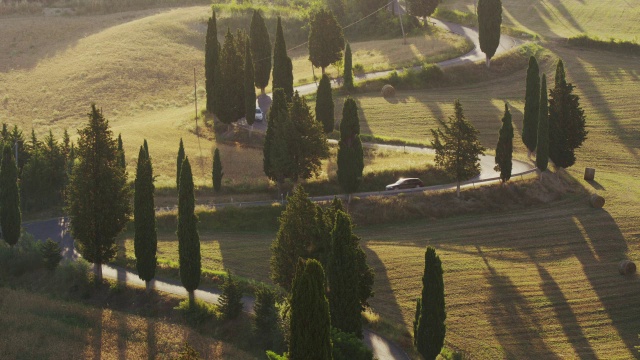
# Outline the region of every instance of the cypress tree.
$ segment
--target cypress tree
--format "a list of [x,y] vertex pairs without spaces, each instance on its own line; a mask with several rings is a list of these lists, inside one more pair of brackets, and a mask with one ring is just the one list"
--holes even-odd
[[290,172],[291,180],[296,181],[301,178],[307,180],[313,175],[318,176],[322,164],[322,160],[328,158],[329,152],[326,136],[321,124],[314,119],[310,109],[304,98],[299,95],[296,91],[290,103],[288,111],[292,129],[288,134],[287,139],[288,141],[287,146],[289,154],[293,163],[293,167]]
[[255,86],[261,89],[261,93],[264,94],[270,78],[271,72],[271,42],[267,28],[263,18],[258,10],[254,10],[250,27],[250,36],[251,50],[254,61],[254,66]]
[[348,44],[347,42],[345,50],[344,70],[343,81],[343,88],[348,91],[352,91],[354,88],[353,74],[352,63],[352,54],[349,42]]
[[125,153],[121,136],[121,134],[119,134],[117,139],[118,145],[118,163],[126,172],[126,166]]
[[79,138],[76,151],[77,162],[73,169],[67,191],[67,203],[66,212],[70,219],[70,231],[79,252],[88,261],[94,263],[97,271],[98,284],[102,283],[102,264],[107,263],[116,255],[117,250],[116,237],[124,228],[128,221],[131,212],[130,203],[131,196],[126,173],[120,162],[117,144],[109,127],[108,122],[93,103],[87,126],[79,131]]
[[194,187],[191,168],[187,155],[185,158],[181,167],[178,206],[178,221],[177,232],[179,244],[179,255],[180,277],[182,284],[189,294],[190,305],[193,305],[195,300],[194,291],[199,287],[201,272],[201,259],[199,235],[197,229],[197,224],[198,220],[194,212],[195,201],[194,192]]
[[219,107],[216,114],[223,123],[230,124],[245,116],[245,93],[244,84],[241,79],[244,79],[244,66],[243,55],[245,48],[241,33],[234,36],[228,28],[220,56],[220,67],[222,88],[224,92],[224,101],[220,102]]
[[330,79],[326,74],[323,74],[318,87],[315,109],[316,117],[317,121],[323,124],[323,129],[326,134],[333,132],[335,122],[334,105],[332,94]]
[[272,281],[285,289],[290,289],[291,285],[296,269],[298,258],[309,258],[317,246],[312,242],[315,238],[315,226],[311,226],[315,220],[316,208],[309,198],[302,186],[298,185],[287,199],[287,203],[285,209],[281,214],[279,218],[279,228],[276,237],[271,246],[272,256],[270,262]]
[[487,67],[490,67],[490,60],[495,54],[500,42],[500,37],[502,17],[502,4],[500,0],[478,0],[477,12],[479,29],[479,36],[480,48],[486,56],[486,61]]
[[227,274],[227,278],[222,286],[222,293],[219,300],[219,307],[223,317],[227,320],[231,320],[237,318],[243,310],[242,293],[235,280],[232,278],[229,272]]
[[309,55],[309,59],[314,67],[320,67],[324,76],[327,66],[342,59],[342,50],[344,46],[344,38],[342,30],[331,10],[322,8],[310,14],[308,43]]
[[572,94],[574,86],[566,81],[566,76],[562,60],[559,60],[556,71],[555,82],[555,87],[550,91],[549,98],[549,157],[557,167],[567,168],[575,164],[576,159],[575,154],[575,149],[579,148],[586,139],[588,133],[585,128],[586,121],[583,109],[580,107],[578,95]]
[[539,170],[543,172],[547,170],[549,155],[549,127],[548,104],[546,77],[544,73],[542,77],[541,87],[538,120],[537,144],[536,146],[537,150],[536,157],[536,165]]
[[278,16],[275,43],[274,42],[273,61],[273,82],[272,80],[273,89],[277,89],[279,88],[283,89],[286,96],[289,100],[293,95],[293,84],[292,65],[291,60],[288,56],[280,16]]
[[442,348],[444,344],[446,329],[445,321],[446,317],[443,276],[442,264],[440,259],[433,247],[428,247],[425,253],[425,267],[422,279],[423,286],[421,298],[418,299],[415,319],[414,324],[414,343],[418,351],[427,360],[435,360]]
[[14,160],[12,148],[9,144],[5,143],[3,150],[2,162],[0,166],[0,226],[2,230],[2,236],[7,243],[12,247],[15,245],[20,237],[21,223],[20,198],[18,183],[18,171]]
[[245,113],[245,118],[248,125],[253,125],[255,120],[256,110],[256,93],[254,83],[254,72],[252,56],[250,49],[250,45],[247,40],[245,47],[244,79],[244,91]]
[[478,139],[478,130],[465,118],[460,100],[456,99],[454,103],[455,115],[450,117],[447,123],[439,119],[440,124],[443,129],[432,129],[431,132],[433,137],[432,146],[436,153],[435,162],[438,166],[443,168],[446,172],[457,180],[457,196],[460,197],[460,182],[480,174],[479,156],[483,154],[485,149],[480,143]]
[[263,149],[263,169],[267,177],[276,182],[280,187],[287,175],[293,164],[287,145],[287,138],[290,134],[290,130],[288,108],[286,97],[283,89],[276,88],[273,93],[273,100],[269,112],[268,120]]
[[219,65],[219,43],[217,39],[217,24],[215,11],[213,11],[212,16],[208,19],[205,47],[205,84],[207,104],[206,108],[209,113],[214,113],[215,98],[215,94],[214,83],[220,79],[216,77],[216,69]]
[[535,57],[531,56],[529,60],[529,64],[527,72],[526,83],[526,88],[522,137],[523,142],[526,146],[529,152],[529,155],[536,150],[538,119],[540,95],[540,80],[539,67]]
[[325,275],[321,264],[316,260],[311,259],[306,261],[300,260],[297,266],[295,276],[291,290],[290,315],[289,360],[332,360],[332,344],[330,335],[331,327],[331,320],[328,302],[325,293]]
[[180,173],[182,164],[185,157],[185,154],[182,137],[180,140],[179,147],[176,164],[176,189],[179,190],[180,178]]
[[154,197],[155,188],[153,182],[154,181],[152,164],[148,151],[148,147],[145,140],[144,145],[140,147],[134,185],[135,190],[134,197],[134,227],[135,231],[134,240],[134,245],[136,260],[136,267],[139,277],[146,282],[146,286],[147,292],[151,290],[151,281],[155,276],[157,261],[156,253],[157,251],[157,238],[155,212]]
[[343,108],[343,114],[340,126],[340,138],[337,159],[338,168],[337,170],[338,180],[343,190],[349,194],[356,192],[362,181],[362,175],[364,167],[364,154],[362,144],[359,136],[360,128],[357,105],[353,99],[349,97],[345,101]]
[[219,150],[217,147],[214,151],[212,175],[214,191],[219,192],[221,188],[222,178],[224,174],[222,171],[222,165],[221,163]]
[[327,280],[329,284],[328,296],[330,307],[332,326],[346,333],[351,333],[362,339],[361,306],[358,291],[353,289],[359,289],[359,280],[357,264],[355,260],[358,247],[358,243],[353,241],[352,226],[349,216],[339,209],[336,214],[335,226],[331,232],[331,255],[328,260],[327,271]]
[[496,148],[496,152],[495,161],[496,165],[495,170],[500,172],[500,177],[503,183],[507,181],[511,178],[512,164],[513,140],[514,135],[513,132],[513,127],[511,115],[508,108],[508,106],[505,102],[505,112],[502,121],[502,126],[499,132],[499,139]]
[[282,339],[278,324],[279,318],[278,310],[276,307],[276,296],[275,292],[261,285],[255,292],[255,300],[253,308],[255,316],[254,320],[255,330],[255,335],[259,339],[260,347],[264,350],[273,349],[279,346]]

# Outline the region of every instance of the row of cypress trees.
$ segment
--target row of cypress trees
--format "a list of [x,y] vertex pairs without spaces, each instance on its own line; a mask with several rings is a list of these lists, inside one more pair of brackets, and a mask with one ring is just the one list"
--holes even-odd
[[530,155],[535,151],[536,155],[536,165],[542,172],[547,169],[549,160],[553,161],[556,167],[566,168],[576,164],[575,150],[582,146],[587,137],[586,120],[584,112],[579,103],[579,97],[573,93],[574,86],[566,81],[566,75],[563,61],[559,59],[556,68],[554,87],[548,91],[545,73],[540,80],[538,61],[532,56],[529,61],[526,82],[525,104],[522,139]]

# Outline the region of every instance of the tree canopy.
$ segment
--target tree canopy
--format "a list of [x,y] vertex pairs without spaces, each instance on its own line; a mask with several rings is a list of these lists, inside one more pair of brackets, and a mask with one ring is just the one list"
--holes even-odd
[[331,64],[336,62],[342,59],[342,51],[344,47],[344,38],[342,28],[331,11],[323,8],[322,8],[310,14],[308,46],[309,52],[309,59],[314,67],[321,67],[323,75],[325,72],[325,68]]
[[502,19],[502,5],[501,0],[478,0],[477,12],[478,18],[480,47],[482,51],[486,56],[486,63],[488,68],[490,65],[490,60],[495,54],[500,42],[501,27]]

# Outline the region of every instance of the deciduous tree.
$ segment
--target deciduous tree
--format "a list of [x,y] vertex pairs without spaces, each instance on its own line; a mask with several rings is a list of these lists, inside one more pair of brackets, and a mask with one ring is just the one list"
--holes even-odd
[[342,28],[331,11],[321,8],[310,15],[308,44],[309,54],[309,59],[314,67],[321,67],[323,76],[326,67],[342,58],[342,52],[344,45],[344,38]]
[[77,162],[73,170],[67,192],[67,203],[66,212],[70,219],[70,231],[79,252],[86,260],[95,264],[99,284],[102,280],[102,264],[106,263],[114,257],[117,251],[116,236],[124,229],[131,213],[130,198],[131,192],[127,182],[126,173],[119,160],[117,143],[107,121],[93,103],[87,126],[79,130],[78,146],[76,150]]
[[454,103],[455,112],[454,116],[450,116],[447,123],[439,119],[442,129],[432,129],[431,132],[433,137],[432,146],[436,152],[435,163],[449,174],[457,180],[457,196],[460,197],[460,183],[480,173],[479,157],[484,154],[485,149],[480,143],[478,139],[479,133],[471,123],[467,121],[463,113],[463,109],[460,102],[457,98]]
[[427,17],[432,15],[435,11],[440,2],[439,0],[409,0],[405,3],[407,4],[407,9],[410,15],[418,17]]

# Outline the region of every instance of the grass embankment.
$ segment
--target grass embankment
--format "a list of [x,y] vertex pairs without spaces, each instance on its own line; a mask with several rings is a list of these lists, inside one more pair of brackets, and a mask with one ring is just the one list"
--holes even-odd
[[[640,16],[640,7],[630,1],[626,0],[583,1],[567,0],[541,1],[532,2],[528,0],[502,0],[503,10],[503,24],[520,31],[538,34],[546,38],[566,38],[584,33],[606,39],[613,38],[624,40],[637,41],[640,30],[640,25],[637,20]],[[460,18],[473,19],[475,14],[474,3],[464,0],[451,0],[438,5],[444,10],[455,10],[466,13]]]
[[[203,52],[206,20],[210,14],[210,7],[202,6],[167,10],[134,11],[116,14],[76,17],[45,17],[7,18],[0,23],[0,48],[8,50],[0,55],[0,122],[17,123],[27,132],[31,127],[41,136],[51,128],[58,137],[64,128],[72,130],[80,127],[85,122],[90,103],[95,101],[112,125],[115,134],[122,133],[124,142],[129,174],[133,174],[138,150],[144,138],[148,140],[159,187],[172,185],[175,172],[175,157],[180,136],[184,139],[187,154],[193,163],[196,185],[208,184],[213,147],[220,146],[223,160],[228,159],[225,171],[228,180],[251,182],[256,178],[253,169],[259,170],[262,156],[232,146],[216,145],[214,136],[196,137],[193,103],[193,71],[195,67],[198,84],[199,109],[204,107],[204,87]],[[363,56],[357,55],[353,62],[370,62],[372,67],[395,67],[396,61],[405,62],[448,53],[467,42],[438,32],[415,37],[399,58],[393,57],[401,45],[400,40],[370,41],[352,44]],[[310,65],[306,59],[306,46],[292,54],[298,64],[294,72],[297,79],[309,77]],[[222,12],[219,17],[220,40],[227,25],[248,27],[250,18],[243,22]],[[298,19],[284,17],[284,22],[291,20],[291,27],[287,32],[292,36],[299,31]],[[266,20],[275,27],[275,17]],[[199,135],[207,131],[200,127]],[[260,177],[266,185],[266,180],[260,173]]]

